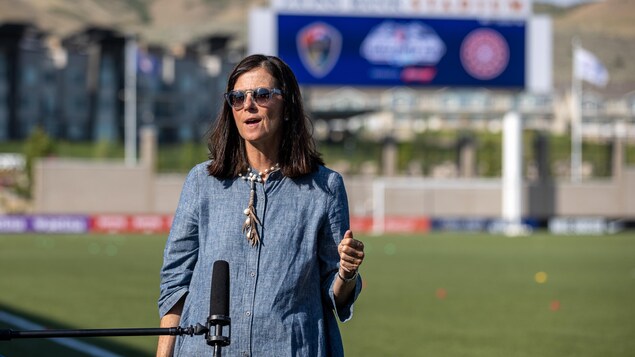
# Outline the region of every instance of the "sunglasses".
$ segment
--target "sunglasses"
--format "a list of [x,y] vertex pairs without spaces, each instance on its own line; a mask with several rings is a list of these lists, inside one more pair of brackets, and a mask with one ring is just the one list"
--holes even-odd
[[258,106],[262,106],[266,105],[274,94],[282,95],[282,90],[275,88],[266,88],[260,87],[255,89],[243,90],[234,90],[224,94],[225,99],[232,108],[236,110],[243,108],[248,93],[252,93],[252,99]]

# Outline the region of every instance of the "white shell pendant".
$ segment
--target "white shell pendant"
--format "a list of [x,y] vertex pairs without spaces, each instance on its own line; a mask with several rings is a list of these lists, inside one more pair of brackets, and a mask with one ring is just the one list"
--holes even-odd
[[[248,207],[243,212],[247,217],[242,227],[242,231],[245,235],[251,246],[259,245],[260,239],[257,228],[257,225],[262,225],[256,214],[256,211],[254,206],[255,190],[255,182],[264,183],[263,172],[256,174],[251,171],[251,169],[247,169],[250,171],[244,174],[238,174],[242,179],[250,183],[250,194]],[[279,163],[264,171],[265,176],[280,169]]]

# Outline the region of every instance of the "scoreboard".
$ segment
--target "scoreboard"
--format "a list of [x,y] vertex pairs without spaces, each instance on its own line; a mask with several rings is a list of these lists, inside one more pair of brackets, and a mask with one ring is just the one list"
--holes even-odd
[[531,17],[531,0],[419,1],[387,0],[375,1],[277,0],[273,2],[273,7],[252,9],[249,22],[249,53],[260,53],[277,55],[290,65],[302,85],[321,86],[361,86],[464,87],[540,91],[550,91],[552,84],[552,36],[550,19],[545,17]]

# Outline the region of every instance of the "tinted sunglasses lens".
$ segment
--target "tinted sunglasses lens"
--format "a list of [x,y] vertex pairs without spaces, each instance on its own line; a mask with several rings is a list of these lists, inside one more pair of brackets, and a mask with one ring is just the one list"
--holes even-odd
[[256,103],[260,105],[265,104],[268,102],[271,97],[271,92],[269,89],[265,88],[258,88],[253,91],[253,96]]
[[228,97],[229,104],[233,107],[239,107],[243,105],[244,103],[246,94],[244,92],[240,91],[233,91],[229,93],[227,99]]

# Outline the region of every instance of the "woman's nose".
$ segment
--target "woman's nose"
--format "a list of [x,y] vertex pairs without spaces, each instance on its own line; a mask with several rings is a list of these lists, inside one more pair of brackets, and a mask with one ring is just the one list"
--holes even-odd
[[245,98],[244,107],[250,109],[254,107],[255,107],[255,103],[254,99],[253,94],[252,92],[248,92],[245,94]]

